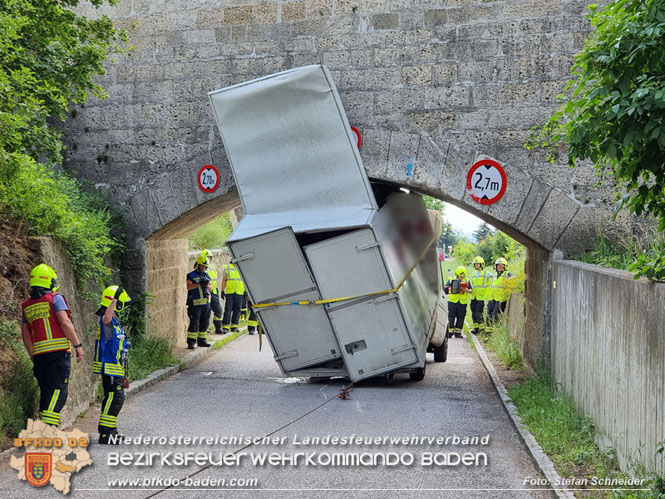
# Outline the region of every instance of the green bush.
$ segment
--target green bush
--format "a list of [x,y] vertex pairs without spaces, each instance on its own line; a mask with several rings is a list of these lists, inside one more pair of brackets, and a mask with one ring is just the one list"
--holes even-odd
[[602,226],[598,226],[596,233],[593,249],[573,256],[572,259],[605,267],[632,271],[637,272],[645,260],[655,259],[660,252],[665,248],[665,234],[658,232],[652,228],[644,230],[644,234],[640,237],[623,237],[611,238],[607,236]]
[[30,234],[51,236],[63,244],[75,272],[79,287],[85,296],[91,292],[90,285],[102,288],[108,274],[104,259],[109,254],[119,255],[123,247],[119,231],[113,236],[110,229],[113,224],[120,228],[120,217],[116,214],[113,218],[108,207],[99,194],[91,194],[84,191],[80,182],[63,173],[54,173],[45,166],[27,158],[23,162],[18,161],[11,165],[0,166],[0,212],[13,218],[27,220]]
[[25,351],[18,329],[15,322],[2,318],[0,322],[0,354],[3,360],[3,364],[0,379],[0,435],[16,436],[25,427],[27,419],[33,417],[38,400],[39,392],[38,386],[32,371],[32,362]]

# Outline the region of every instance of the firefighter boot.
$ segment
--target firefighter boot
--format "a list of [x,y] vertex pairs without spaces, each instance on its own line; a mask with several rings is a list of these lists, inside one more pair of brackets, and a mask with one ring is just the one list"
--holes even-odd
[[211,345],[211,344],[207,342],[205,338],[198,338],[197,341],[197,346],[202,347],[210,347]]
[[196,342],[197,341],[188,339],[187,341],[187,345],[188,349],[195,349],[196,343]]
[[454,333],[455,331],[455,337],[460,338],[462,338],[462,330],[458,328],[455,328]]

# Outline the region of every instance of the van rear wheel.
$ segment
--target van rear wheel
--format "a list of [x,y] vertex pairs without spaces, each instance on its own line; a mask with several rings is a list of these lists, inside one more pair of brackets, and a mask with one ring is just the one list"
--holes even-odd
[[421,381],[424,379],[426,371],[426,367],[424,366],[421,368],[417,368],[414,372],[410,372],[409,375],[411,380],[416,381]]
[[448,342],[447,337],[442,344],[441,346],[437,347],[434,348],[434,358],[435,362],[446,362],[447,358],[447,354]]

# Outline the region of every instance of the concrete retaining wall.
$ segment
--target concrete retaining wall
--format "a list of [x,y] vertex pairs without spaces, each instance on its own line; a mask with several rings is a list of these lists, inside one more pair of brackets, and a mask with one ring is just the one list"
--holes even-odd
[[652,470],[656,468],[662,473],[665,469],[661,460],[658,464],[654,459],[656,443],[665,439],[665,284],[655,284],[643,279],[635,281],[630,273],[572,261],[558,261],[553,263],[551,288],[552,292],[552,369],[554,378],[574,400],[581,413],[590,417],[594,421],[601,443],[615,447],[622,469],[629,470],[632,462],[637,462]]

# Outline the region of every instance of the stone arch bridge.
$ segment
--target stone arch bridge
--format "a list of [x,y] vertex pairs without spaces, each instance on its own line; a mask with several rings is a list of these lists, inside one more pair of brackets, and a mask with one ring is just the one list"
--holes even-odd
[[[101,11],[129,30],[134,51],[108,64],[108,75],[100,80],[110,98],[81,106],[65,126],[67,149],[65,167],[92,181],[111,203],[126,210],[128,251],[122,266],[127,287],[153,292],[152,318],[156,332],[184,341],[185,289],[182,284],[187,269],[187,238],[196,228],[240,204],[206,95],[208,91],[281,70],[321,62],[331,70],[350,122],[363,133],[362,159],[370,177],[394,182],[455,204],[504,231],[528,247],[525,356],[533,364],[540,355],[548,356],[549,264],[553,255],[568,254],[588,245],[598,219],[609,220],[609,188],[598,188],[591,168],[569,169],[564,160],[552,165],[541,151],[527,151],[523,146],[533,125],[544,122],[553,110],[570,74],[573,58],[589,33],[585,0],[124,0]],[[466,171],[479,155],[492,157],[504,165],[509,183],[503,200],[486,208],[471,201],[465,190]],[[197,169],[212,162],[221,173],[220,188],[206,195],[197,187]],[[86,6],[85,15],[98,16],[97,10]],[[407,177],[408,162],[413,164],[413,176]]]

